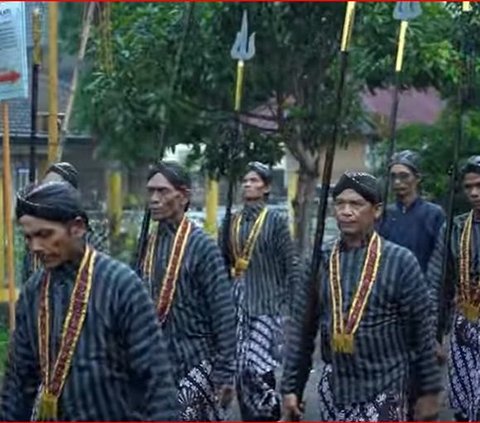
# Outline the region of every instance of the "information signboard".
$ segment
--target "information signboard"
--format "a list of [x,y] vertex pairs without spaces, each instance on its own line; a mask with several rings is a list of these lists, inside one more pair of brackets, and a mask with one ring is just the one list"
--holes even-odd
[[28,67],[27,54],[26,31],[26,23],[25,2],[0,2],[0,100],[7,100],[17,98],[24,98],[28,97]]

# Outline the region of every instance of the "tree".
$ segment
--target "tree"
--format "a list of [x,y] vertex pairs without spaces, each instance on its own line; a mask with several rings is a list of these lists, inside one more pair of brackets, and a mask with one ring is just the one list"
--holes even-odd
[[[458,131],[459,123],[458,114],[459,100],[458,95],[461,90],[465,114],[463,121],[463,142],[460,146],[460,157],[464,159],[469,156],[478,153],[480,145],[478,141],[480,134],[480,115],[477,110],[478,100],[478,88],[480,81],[477,70],[480,64],[479,58],[476,54],[480,45],[480,11],[477,7],[469,14],[461,14],[461,5],[457,3],[449,3],[445,10],[449,17],[450,25],[439,27],[451,46],[443,52],[439,49],[437,53],[444,63],[443,70],[443,79],[440,74],[437,83],[432,82],[440,91],[445,101],[446,107],[438,121],[433,125],[410,125],[398,130],[398,149],[412,149],[421,153],[423,174],[422,179],[422,189],[425,195],[437,201],[446,206],[446,202],[448,194],[448,171],[452,164],[452,160],[454,144],[458,142]],[[375,162],[381,163],[377,172],[382,173],[380,169],[385,167],[385,148],[380,148],[377,153],[381,159]],[[462,209],[463,204],[459,195],[456,202],[457,211]],[[461,52],[463,48],[465,52],[465,58]],[[450,57],[444,52],[450,51]]]
[[[239,172],[245,162],[253,157],[273,163],[279,159],[282,147],[288,149],[299,162],[299,183],[295,209],[298,240],[301,250],[308,246],[306,224],[318,180],[322,149],[330,139],[332,130],[334,93],[338,75],[338,49],[345,5],[336,3],[311,4],[303,3],[218,3],[198,4],[190,31],[177,91],[171,100],[167,94],[168,81],[172,71],[172,60],[181,38],[182,19],[185,6],[177,3],[159,3],[131,4],[120,3],[112,6],[113,55],[115,64],[113,74],[108,74],[97,67],[85,80],[83,111],[92,129],[99,136],[104,152],[130,165],[157,156],[157,150],[170,148],[181,142],[192,144],[195,159],[201,159],[202,166],[216,176],[226,175],[232,163],[226,160],[226,150],[231,147],[232,108],[235,67],[228,54],[240,24],[243,8],[248,10],[251,30],[256,32],[257,55],[247,66],[243,113],[252,117],[259,106],[270,109],[270,115],[260,119],[272,123],[270,131],[245,124],[235,171]],[[354,30],[342,128],[342,139],[357,131],[366,120],[358,98],[362,90],[389,86],[392,80],[398,23],[392,19],[393,6],[388,3],[359,4]],[[403,88],[436,86],[444,93],[450,94],[458,76],[455,72],[458,55],[451,38],[453,14],[440,3],[424,4],[424,14],[410,25],[403,77]],[[169,107],[167,144],[158,146],[158,133],[163,123],[161,107]]]

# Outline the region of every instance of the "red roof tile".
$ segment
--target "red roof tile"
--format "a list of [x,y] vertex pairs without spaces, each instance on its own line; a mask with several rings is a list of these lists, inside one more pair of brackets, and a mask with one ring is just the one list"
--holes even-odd
[[[438,92],[434,88],[430,88],[423,91],[411,89],[400,93],[397,120],[398,125],[415,123],[434,124],[438,119],[445,105]],[[366,92],[361,95],[364,106],[368,112],[389,117],[393,98],[393,88],[388,89],[375,90],[374,94]]]

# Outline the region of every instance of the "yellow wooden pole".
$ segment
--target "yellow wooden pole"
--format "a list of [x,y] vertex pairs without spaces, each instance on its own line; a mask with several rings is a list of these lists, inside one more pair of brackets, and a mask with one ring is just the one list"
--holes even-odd
[[5,269],[5,254],[6,252],[5,247],[6,245],[5,240],[4,217],[4,212],[3,214],[4,207],[4,203],[3,199],[4,195],[3,188],[3,168],[0,177],[0,210],[3,212],[0,212],[0,275],[0,279],[3,283],[1,284],[0,288],[3,292],[7,287],[3,285],[6,281],[5,276],[6,276]]
[[113,238],[118,237],[120,233],[120,226],[122,214],[123,207],[122,200],[122,177],[120,169],[116,166],[115,168],[110,171],[108,182],[108,213],[110,221],[111,234]]
[[206,218],[204,226],[205,231],[212,236],[216,238],[217,236],[217,221],[218,199],[218,195],[219,191],[218,186],[218,181],[208,178],[206,180],[205,194],[206,212]]
[[293,201],[295,200],[297,191],[298,183],[298,172],[289,170],[287,173],[288,182],[287,183],[287,187],[288,205],[290,221],[290,230],[293,237],[295,237],[295,212],[293,206]]
[[2,105],[3,127],[3,178],[4,186],[3,190],[4,194],[4,213],[6,249],[7,275],[9,298],[9,316],[10,330],[13,331],[15,327],[15,303],[16,299],[15,282],[14,249],[13,223],[12,214],[12,181],[11,177],[10,148],[9,117],[8,104],[4,101]]
[[58,138],[58,2],[48,2],[49,12],[49,57],[48,61],[49,77],[49,86],[48,97],[49,101],[48,138],[48,160],[49,164],[53,163],[56,159],[58,152],[59,145]]

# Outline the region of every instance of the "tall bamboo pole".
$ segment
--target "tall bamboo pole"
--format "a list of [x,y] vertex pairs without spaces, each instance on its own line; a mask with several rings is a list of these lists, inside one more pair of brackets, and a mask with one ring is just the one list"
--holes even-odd
[[6,258],[7,270],[6,275],[8,283],[9,301],[9,319],[10,331],[13,331],[15,327],[15,278],[14,255],[14,242],[12,212],[12,186],[10,152],[10,138],[9,117],[8,104],[3,101],[2,106],[3,132],[3,180],[4,206],[3,211],[4,215],[6,242]]
[[32,80],[31,103],[31,122],[30,145],[29,170],[29,182],[34,184],[36,177],[36,153],[37,131],[38,91],[38,84],[41,59],[41,18],[39,9],[35,9],[32,18],[32,24],[34,44],[33,55]]
[[80,44],[75,66],[73,70],[72,78],[70,84],[70,92],[65,112],[60,131],[60,136],[59,147],[57,150],[56,161],[61,161],[66,139],[68,133],[70,120],[72,115],[73,107],[74,102],[77,90],[80,68],[84,60],[93,20],[96,3],[94,2],[85,3],[86,10],[80,40]]
[[218,202],[219,184],[217,180],[208,177],[205,184],[206,193],[205,197],[206,201],[206,218],[204,228],[207,233],[216,238],[217,234],[217,216]]
[[48,132],[48,163],[51,164],[56,160],[59,145],[58,142],[58,2],[49,2],[48,6],[49,10],[49,56],[48,60],[49,80],[49,89],[48,93],[49,105]]
[[[0,277],[3,282],[1,285],[2,292],[6,292],[6,282],[5,275],[6,277],[5,262],[6,245],[5,240],[5,228],[4,213],[3,213],[4,208],[4,204],[3,200],[4,196],[3,189],[4,182],[3,181],[3,168],[0,174],[0,209],[2,212],[0,212]],[[2,295],[2,301],[4,297],[2,293]]]

